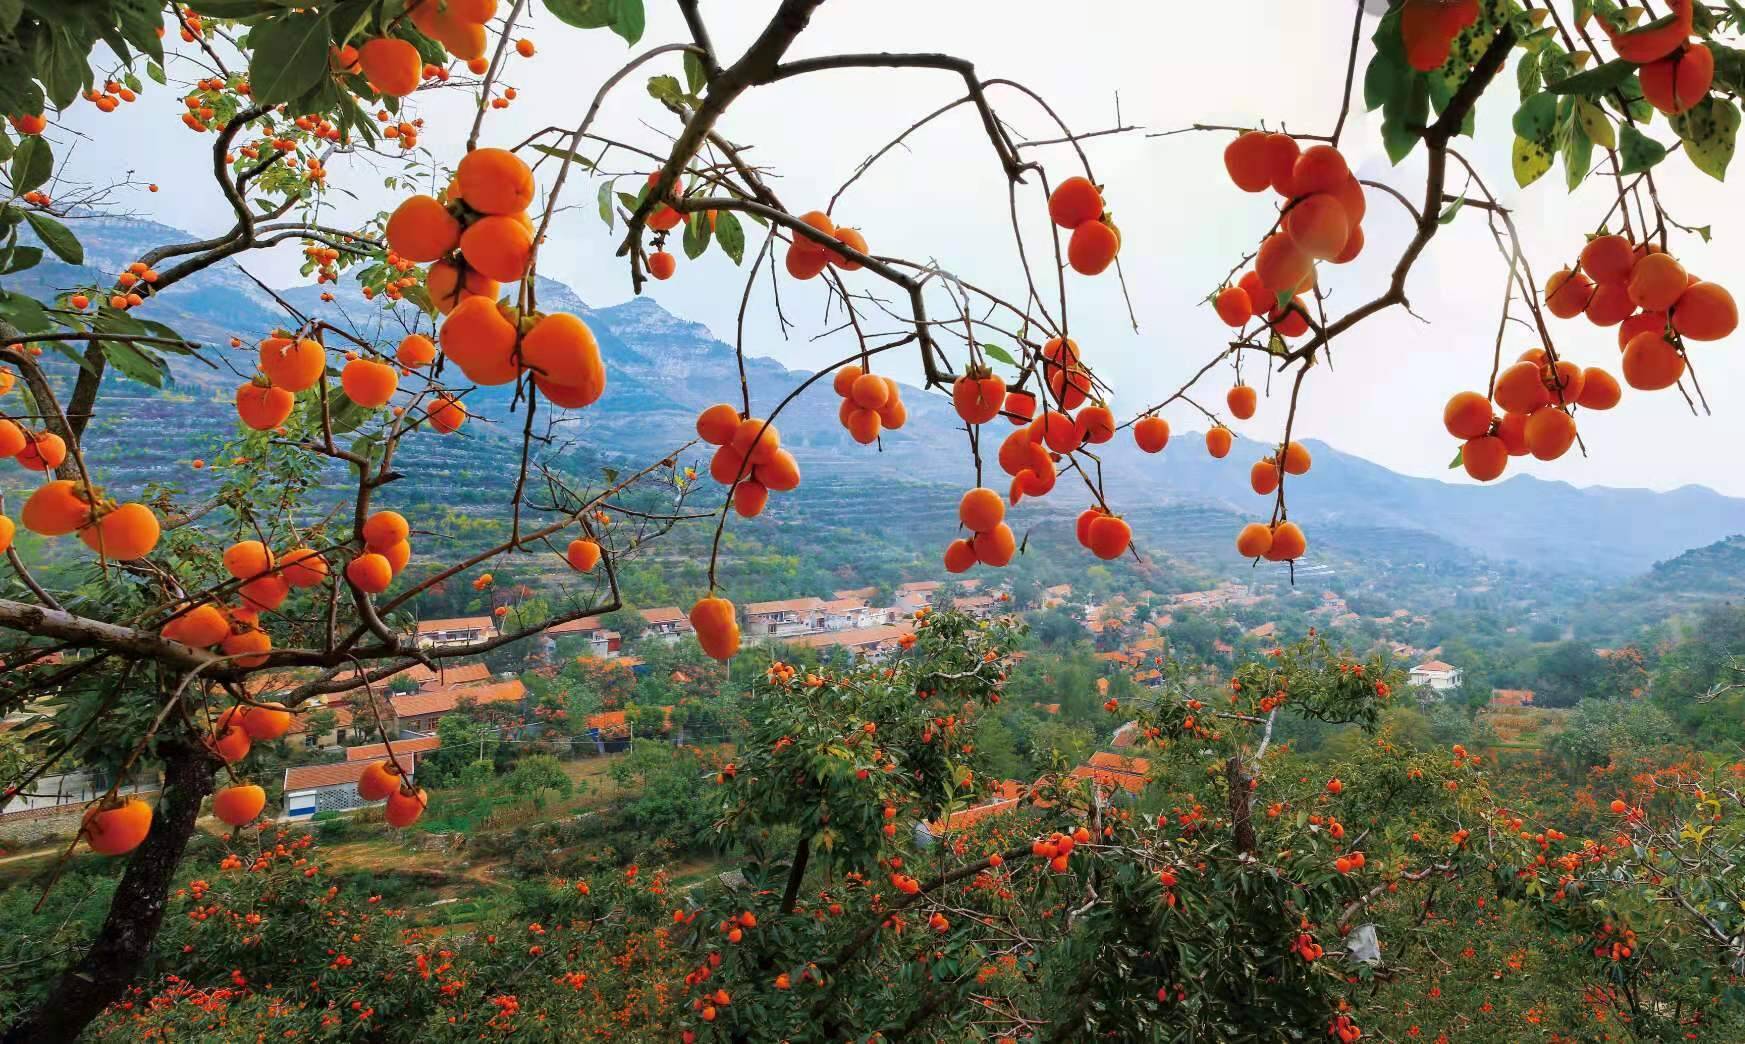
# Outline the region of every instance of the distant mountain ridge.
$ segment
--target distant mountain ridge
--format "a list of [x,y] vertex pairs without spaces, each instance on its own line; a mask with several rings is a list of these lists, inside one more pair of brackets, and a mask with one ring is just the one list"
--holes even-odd
[[[1489,486],[1458,485],[1400,474],[1312,439],[1313,472],[1290,485],[1291,517],[1304,523],[1418,532],[1482,556],[1562,571],[1576,566],[1595,576],[1622,578],[1745,530],[1745,501],[1692,485],[1668,492],[1570,485],[1521,475]],[[608,394],[592,407],[562,415],[565,434],[605,460],[644,461],[666,454],[694,437],[693,418],[709,403],[740,400],[739,372],[733,350],[700,324],[677,318],[646,296],[608,307],[591,307],[569,286],[542,278],[536,288],[542,309],[575,311],[593,326],[608,368]],[[973,478],[958,422],[945,397],[906,388],[909,423],[883,440],[884,453],[854,443],[837,421],[837,397],[822,390],[795,399],[780,419],[783,444],[794,448],[809,476],[829,475],[833,481],[807,483],[797,495],[877,502],[876,479],[940,485],[946,507]],[[1162,508],[1208,508],[1234,519],[1259,512],[1246,478],[1250,465],[1264,450],[1245,439],[1222,461],[1205,454],[1199,433],[1182,430],[1163,454],[1148,457],[1123,438],[1104,448],[1103,469],[1118,508],[1139,515]],[[250,342],[289,319],[269,295],[231,264],[220,264],[147,303],[141,314],[171,324],[192,338],[222,347],[234,335]],[[9,285],[40,294],[107,278],[154,245],[197,237],[168,226],[133,219],[95,218],[75,222],[88,258],[82,269],[51,261],[7,279]],[[174,357],[171,367],[175,388],[148,412],[164,433],[203,425],[171,417],[195,401],[229,397],[238,379],[233,372]],[[403,334],[389,314],[344,292],[340,302],[322,302],[323,287],[309,285],[279,291],[298,311],[352,326],[360,335],[391,342]],[[745,359],[756,410],[766,409],[811,375],[764,357]],[[1065,482],[1051,498],[1020,509],[1041,518],[1069,517],[1085,506]],[[507,406],[513,390],[504,386],[475,392],[482,407]],[[986,453],[987,484],[1003,487],[1003,479]],[[1170,533],[1152,533],[1147,539],[1167,550]],[[132,384],[129,395],[149,392]]]

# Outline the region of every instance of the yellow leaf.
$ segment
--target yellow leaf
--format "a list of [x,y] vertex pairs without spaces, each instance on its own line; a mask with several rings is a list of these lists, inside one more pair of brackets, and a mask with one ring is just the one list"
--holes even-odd
[[1572,66],[1578,71],[1584,69],[1594,57],[1591,51],[1574,51],[1570,56]]
[[1517,137],[1512,154],[1512,167],[1517,183],[1521,187],[1526,187],[1542,177],[1552,167],[1552,156],[1548,146]]
[[1595,105],[1585,100],[1579,100],[1577,114],[1584,131],[1594,143],[1607,149],[1615,149],[1617,142],[1615,129],[1609,118]]

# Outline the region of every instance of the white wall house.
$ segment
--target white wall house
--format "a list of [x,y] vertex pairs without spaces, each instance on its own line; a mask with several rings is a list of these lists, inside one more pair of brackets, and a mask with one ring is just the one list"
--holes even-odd
[[1439,660],[1431,660],[1416,666],[1409,671],[1408,680],[1411,685],[1423,687],[1439,692],[1458,688],[1462,682],[1462,670]]

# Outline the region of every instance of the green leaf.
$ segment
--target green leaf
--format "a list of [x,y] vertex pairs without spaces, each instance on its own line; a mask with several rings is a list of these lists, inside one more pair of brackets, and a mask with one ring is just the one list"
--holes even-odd
[[1454,457],[1447,466],[1448,470],[1453,470],[1459,468],[1463,465],[1463,461],[1464,447],[1456,452]]
[[1549,146],[1517,136],[1512,153],[1512,168],[1518,186],[1525,187],[1536,181],[1550,169],[1552,164],[1552,156]]
[[91,74],[85,58],[90,49],[88,41],[83,45],[71,35],[70,30],[63,26],[39,35],[39,44],[36,59],[37,71],[51,101],[59,108],[66,108],[76,100],[82,90],[91,83]]
[[546,0],[545,5],[550,12],[562,21],[579,28],[602,28],[614,23],[614,0]]
[[84,258],[82,246],[77,238],[67,227],[51,217],[34,211],[26,211],[25,217],[38,238],[60,259],[70,264],[78,265],[83,263]]
[[48,180],[53,170],[53,160],[52,149],[48,141],[39,135],[24,137],[17,148],[12,159],[10,173],[13,192],[19,195],[37,188]]
[[1455,219],[1462,208],[1466,197],[1464,193],[1446,207],[1439,216],[1438,221],[1440,225],[1448,225]]
[[609,231],[613,229],[615,224],[614,211],[612,206],[614,181],[606,181],[601,184],[597,195],[599,215]]
[[[332,429],[336,434],[350,432],[361,426],[369,417],[373,411],[360,405],[342,393],[329,399],[329,416]],[[316,405],[316,416],[319,416],[319,406]]]
[[158,84],[163,85],[167,84],[167,79],[160,62],[152,61],[147,64],[146,69],[148,77]]
[[1659,163],[1667,155],[1667,149],[1658,142],[1642,133],[1633,122],[1622,125],[1620,151],[1623,161],[1620,173],[1626,175],[1639,173],[1650,169]]
[[718,211],[714,234],[721,247],[736,265],[742,265],[745,247],[745,238],[743,228],[733,211]]
[[1392,100],[1403,98],[1410,89],[1413,72],[1406,64],[1395,57],[1378,52],[1366,68],[1363,87],[1366,110],[1371,111],[1382,107]]
[[329,70],[328,50],[331,42],[331,30],[326,15],[303,12],[286,14],[258,24],[249,32],[248,43],[252,50],[249,75],[253,100],[265,104],[288,102],[316,87]]
[[151,60],[161,62],[163,58],[162,42],[158,34],[163,27],[163,3],[150,0],[122,0],[113,6],[113,16],[123,38]]
[[1429,89],[1426,77],[1414,76],[1404,97],[1391,102],[1384,107],[1384,120],[1382,128],[1383,143],[1391,162],[1396,165],[1412,152],[1421,137],[1423,128],[1428,124],[1429,104]]
[[711,239],[712,233],[707,212],[698,211],[687,214],[682,243],[684,252],[689,259],[694,260],[706,252]]
[[635,45],[641,38],[645,30],[646,19],[643,0],[613,0],[614,18],[611,28],[630,45]]
[[162,358],[141,345],[118,341],[100,341],[101,349],[107,360],[124,376],[156,388],[161,388],[168,373],[168,366]]
[[683,58],[683,67],[685,74],[688,91],[692,96],[700,95],[707,85],[707,74],[700,57],[695,52],[685,51]]
[[1727,168],[1733,156],[1741,120],[1740,112],[1731,100],[1717,96],[1710,96],[1687,112],[1671,118],[1672,128],[1684,142],[1686,152],[1695,166],[1718,180],[1724,180]]
[[1539,51],[1527,51],[1517,65],[1516,76],[1520,98],[1525,101],[1536,92],[1541,81],[1540,74],[1541,67]]
[[[1710,41],[1707,45],[1713,55],[1715,67],[1713,85],[1720,90],[1737,94],[1745,93],[1745,51]],[[1741,20],[1741,25],[1745,25],[1745,20]]]
[[1584,180],[1592,164],[1593,142],[1579,123],[1572,121],[1562,152],[1562,156],[1566,171],[1566,183],[1570,191],[1574,191]]
[[649,78],[647,89],[649,94],[657,100],[670,105],[679,105],[683,103],[685,96],[684,89],[676,78],[670,75],[659,75]]
[[39,301],[27,295],[0,290],[0,318],[4,318],[21,332],[28,334],[48,331],[57,325],[48,315]]
[[0,255],[0,274],[10,274],[32,268],[41,262],[43,255],[42,249],[34,246],[18,245]]
[[631,44],[636,44],[645,29],[645,15],[642,0],[545,0],[546,8],[559,19],[573,26],[586,29],[608,27]]
[[1637,66],[1621,59],[1616,59],[1549,84],[1547,90],[1555,94],[1572,94],[1596,97],[1616,88],[1634,75]]
[[980,346],[983,353],[989,357],[1012,366],[1017,366],[1015,359],[1004,349],[997,345],[989,343],[985,343]]
[[585,170],[591,170],[596,169],[593,161],[577,153],[556,147],[542,144],[535,144],[530,146],[536,151],[560,160],[565,160]]
[[1556,97],[1548,92],[1543,92],[1526,99],[1514,115],[1512,125],[1517,137],[1540,142],[1549,141],[1555,122],[1558,107]]

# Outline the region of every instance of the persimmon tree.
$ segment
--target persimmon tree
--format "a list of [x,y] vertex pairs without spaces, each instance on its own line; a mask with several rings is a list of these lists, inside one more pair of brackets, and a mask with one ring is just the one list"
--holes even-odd
[[[1092,347],[1071,338],[1068,291],[1082,278],[1118,278],[1124,239],[1111,217],[1122,186],[1098,184],[1089,141],[1028,86],[932,51],[790,55],[824,0],[778,0],[742,54],[719,53],[699,0],[676,0],[688,37],[646,48],[604,78],[576,120],[517,141],[494,140],[490,115],[514,100],[503,72],[536,49],[519,33],[525,2],[364,0],[300,10],[254,0],[208,0],[171,10],[130,0],[86,5],[60,19],[33,7],[11,11],[0,96],[8,118],[4,272],[83,254],[65,219],[102,201],[45,194],[55,163],[51,112],[85,101],[107,112],[172,83],[186,101],[181,123],[210,148],[213,194],[235,217],[220,237],[154,247],[105,284],[0,297],[5,403],[0,449],[42,482],[21,499],[25,529],[89,549],[27,563],[0,522],[12,573],[0,620],[13,633],[0,690],[5,711],[60,700],[16,793],[66,759],[163,774],[157,807],[112,792],[89,810],[83,840],[128,862],[103,929],[46,1002],[15,1021],[8,1039],[67,1038],[120,996],[151,947],[197,813],[222,772],[215,812],[239,825],[262,813],[246,760],[251,742],[280,736],[317,695],[358,691],[379,720],[380,684],[408,668],[487,653],[569,621],[618,610],[617,564],[676,524],[714,519],[708,578],[689,615],[704,652],[726,661],[741,650],[736,607],[716,582],[723,529],[801,484],[803,459],[780,443],[782,411],[828,378],[848,434],[868,446],[908,419],[900,385],[876,371],[892,351],[914,353],[928,393],[950,395],[976,482],[960,502],[961,536],[939,535],[947,570],[1005,566],[1025,545],[1013,524],[1023,500],[1083,488],[1078,541],[1103,560],[1139,553],[1095,449],[1129,429],[1140,450],[1163,451],[1177,403],[1211,421],[1206,451],[1224,457],[1234,440],[1203,386],[1228,381],[1227,414],[1251,418],[1259,395],[1241,379],[1243,364],[1284,374],[1291,404],[1275,447],[1250,476],[1271,507],[1234,537],[1241,556],[1290,563],[1306,553],[1309,534],[1289,519],[1285,488],[1312,469],[1294,426],[1306,375],[1360,322],[1408,302],[1413,268],[1446,223],[1482,219],[1495,237],[1504,289],[1494,350],[1443,417],[1469,475],[1494,480],[1514,455],[1554,460],[1579,443],[1579,411],[1619,407],[1624,392],[1678,388],[1700,409],[1699,343],[1729,337],[1738,322],[1732,296],[1676,262],[1678,237],[1708,234],[1668,213],[1654,178],[1664,162],[1723,176],[1738,129],[1745,11],[1672,0],[1660,18],[1606,1],[1399,0],[1365,37],[1359,5],[1331,125],[1316,134],[1252,125],[1183,128],[1228,137],[1224,165],[1236,191],[1276,197],[1255,211],[1256,246],[1204,300],[1234,332],[1180,390],[1121,419]],[[905,1001],[838,990],[841,972],[899,945],[879,933],[912,909],[945,935],[953,919],[932,897],[1001,865],[1036,860],[1082,889],[1059,905],[1075,956],[1047,974],[1073,1001],[1064,1013],[1012,1009],[1003,1031],[1148,1033],[1154,1023],[1217,1036],[1284,1024],[1349,1040],[1361,1034],[1341,977],[1310,972],[1378,888],[1509,866],[1520,846],[1476,825],[1508,817],[1448,774],[1469,766],[1390,761],[1385,784],[1426,827],[1366,892],[1367,851],[1300,813],[1321,791],[1261,800],[1270,729],[1280,712],[1369,725],[1390,684],[1381,664],[1359,664],[1320,643],[1241,670],[1225,696],[1174,690],[1139,716],[1153,742],[1211,750],[1217,802],[1191,804],[1143,832],[1083,786],[1043,795],[1065,820],[1046,836],[923,877],[897,868],[886,809],[931,817],[959,796],[975,770],[949,757],[951,709],[922,721],[904,699],[992,702],[1001,654],[952,616],[919,674],[824,680],[769,719],[744,768],[762,785],[726,807],[729,828],[781,821],[804,838],[786,859],[779,916],[794,917],[810,863],[886,878],[901,897],[816,964],[823,993],[786,1015],[793,1027],[915,1028],[965,999],[956,970]],[[539,306],[536,275],[557,212],[588,177],[634,292],[715,246],[746,270],[746,300],[761,283],[815,282],[842,316],[843,357],[778,399],[712,405],[696,421],[722,501],[715,512],[690,511],[689,441],[636,469],[590,485],[563,471],[552,449],[555,423],[609,394],[609,375],[586,322]],[[871,153],[829,200],[784,201],[731,130],[730,107],[744,95],[842,69],[872,78],[943,70],[963,89]],[[838,203],[921,126],[965,116],[1007,185],[1012,226],[984,276],[881,253]],[[85,452],[115,381],[162,384],[172,354],[236,370],[238,432],[211,503],[105,483]],[[506,420],[521,434],[506,540],[407,571],[424,524],[393,509],[407,440],[467,438],[481,387],[513,386]],[[229,345],[199,345],[150,318],[152,297],[226,259],[282,244],[299,245],[316,280],[372,301],[403,328],[389,341],[284,307],[281,330],[236,331]],[[1474,111],[1514,67],[1514,178],[1524,186],[1562,162],[1569,186],[1594,197],[1595,234],[1541,283],[1512,217],[1456,143],[1481,131]],[[464,153],[434,157],[433,186],[358,228],[324,220],[329,167],[349,154],[419,150],[419,94],[459,86],[477,100]],[[574,576],[563,605],[523,601],[491,638],[422,649],[408,627],[421,594],[515,561]],[[1424,151],[1422,186],[1357,178],[1339,149],[1358,90],[1393,161]],[[608,95],[639,83],[672,115],[674,134],[617,141],[595,126]],[[1619,327],[1622,379],[1560,353],[1549,316]],[[557,20],[642,42],[643,0],[546,0]],[[1395,259],[1388,279],[1333,315],[1326,292],[1344,262],[1379,249]],[[427,801],[390,763],[363,780],[397,827],[416,821]],[[1402,206],[1412,218],[1406,243],[1368,243],[1362,222],[1370,206]],[[1023,141],[996,106],[1042,114],[1059,135]],[[1240,922],[1181,914],[1181,890],[1233,905]],[[992,455],[1011,481],[999,492],[984,476],[984,442],[1009,422]],[[1159,983],[1146,999],[1109,975],[1138,966]],[[325,516],[311,504],[313,486],[344,490],[341,506]],[[696,1018],[757,1035],[705,1000]],[[848,744],[850,717],[894,737]],[[904,771],[902,789],[885,791],[871,774]],[[847,781],[833,769],[878,751]],[[1508,364],[1522,323],[1530,346]]]

